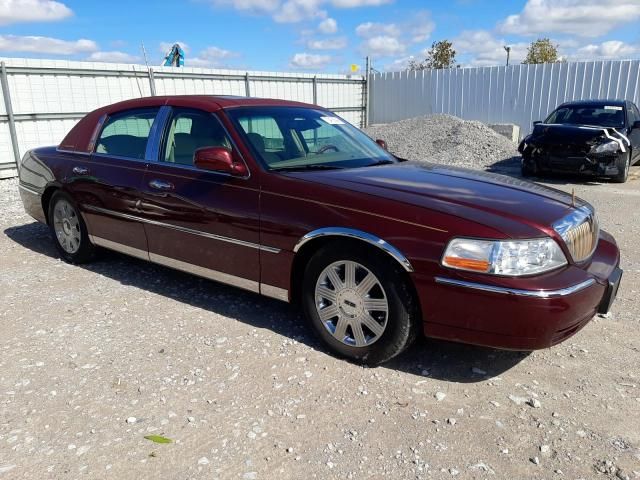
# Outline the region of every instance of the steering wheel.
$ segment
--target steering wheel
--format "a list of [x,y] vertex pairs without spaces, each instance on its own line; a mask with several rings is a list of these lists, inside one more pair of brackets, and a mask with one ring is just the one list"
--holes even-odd
[[320,148],[316,153],[317,154],[322,154],[331,149],[332,149],[336,152],[339,152],[339,150],[336,146],[331,144],[327,144]]

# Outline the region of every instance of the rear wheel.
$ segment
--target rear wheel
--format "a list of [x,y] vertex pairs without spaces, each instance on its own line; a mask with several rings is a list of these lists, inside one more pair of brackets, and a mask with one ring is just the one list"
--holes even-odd
[[61,191],[57,191],[52,197],[49,204],[49,226],[56,246],[63,259],[70,263],[84,263],[90,260],[94,254],[94,248],[89,240],[86,226],[73,199],[67,194]]
[[612,177],[613,182],[618,183],[624,183],[627,181],[629,172],[630,164],[630,153],[628,152],[624,155],[620,155],[617,159],[615,163],[618,170],[618,174]]
[[380,364],[396,356],[408,347],[417,335],[418,325],[416,303],[403,273],[388,259],[374,252],[339,242],[334,242],[325,246],[312,257],[305,270],[302,293],[302,302],[305,315],[319,337],[333,353],[370,365]]

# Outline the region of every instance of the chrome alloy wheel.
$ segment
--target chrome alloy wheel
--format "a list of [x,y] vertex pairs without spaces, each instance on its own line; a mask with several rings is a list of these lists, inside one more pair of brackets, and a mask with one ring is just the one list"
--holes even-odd
[[315,301],[317,311],[321,321],[326,329],[335,339],[348,346],[363,347],[368,346],[376,342],[384,332],[388,321],[389,307],[385,292],[379,280],[372,272],[362,265],[354,261],[344,260],[335,262],[327,266],[318,277],[315,290]]
[[72,205],[66,200],[60,198],[55,205],[53,215],[54,230],[58,241],[60,245],[67,253],[72,254],[76,253],[80,247],[81,237],[80,223],[76,212]]

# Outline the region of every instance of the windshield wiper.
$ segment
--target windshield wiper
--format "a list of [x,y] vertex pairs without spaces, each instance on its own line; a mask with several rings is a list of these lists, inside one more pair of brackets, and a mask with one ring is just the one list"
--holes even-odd
[[310,164],[308,165],[304,165],[288,166],[277,168],[271,169],[274,171],[295,171],[316,170],[333,170],[345,168],[343,167],[334,166],[321,164]]

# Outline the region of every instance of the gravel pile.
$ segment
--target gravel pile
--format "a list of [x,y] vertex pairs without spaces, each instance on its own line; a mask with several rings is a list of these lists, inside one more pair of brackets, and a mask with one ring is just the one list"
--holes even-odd
[[502,166],[503,163],[513,163],[519,155],[516,145],[481,122],[463,120],[454,116],[438,114],[431,116],[418,117],[387,124],[373,125],[363,130],[373,139],[382,139],[386,141],[391,152],[398,156],[409,160],[424,161],[487,170]]

